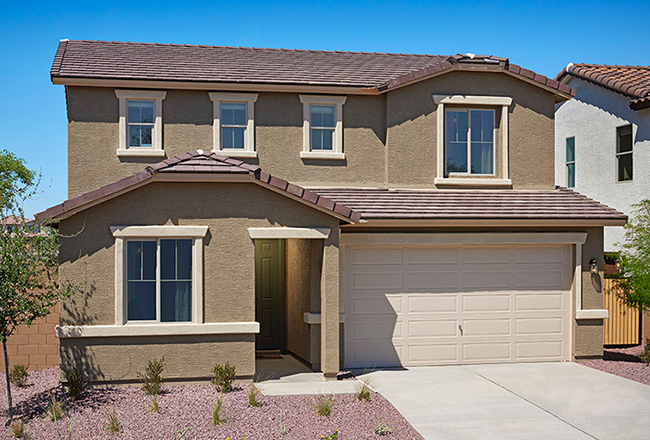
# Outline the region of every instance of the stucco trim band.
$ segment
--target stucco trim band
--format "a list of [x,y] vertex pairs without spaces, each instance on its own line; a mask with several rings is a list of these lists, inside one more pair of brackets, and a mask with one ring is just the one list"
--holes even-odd
[[425,244],[448,245],[474,245],[497,244],[501,245],[518,244],[584,244],[588,233],[576,232],[567,232],[565,233],[459,233],[451,234],[419,233],[388,233],[364,234],[348,233],[340,235],[340,243],[346,245],[380,245]]
[[[319,313],[309,313],[305,312],[303,316],[304,322],[310,325],[320,325],[321,323],[321,314]],[[345,323],[345,314],[340,312],[339,317],[339,323]]]
[[331,232],[331,228],[309,228],[287,227],[277,227],[273,228],[247,228],[251,239],[327,239]]
[[141,237],[174,237],[183,238],[206,237],[208,230],[208,226],[188,226],[166,225],[162,225],[160,226],[110,226],[111,231],[113,236],[122,238]]
[[195,335],[222,334],[254,334],[259,333],[260,326],[258,322],[232,322],[228,323],[181,324],[121,325],[95,325],[73,326],[55,326],[55,332],[57,338],[64,338],[105,337],[127,337],[150,336]]

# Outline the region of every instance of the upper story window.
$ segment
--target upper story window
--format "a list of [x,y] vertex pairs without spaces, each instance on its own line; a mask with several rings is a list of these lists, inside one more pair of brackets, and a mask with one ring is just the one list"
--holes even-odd
[[[512,186],[508,170],[508,119],[509,107],[512,103],[512,97],[456,95],[433,95],[433,100],[437,105],[437,156],[436,177],[434,181],[435,185]],[[501,136],[497,138],[497,115],[500,119],[499,131]],[[500,149],[497,142],[500,138]],[[500,112],[495,107],[500,107]]]
[[212,92],[208,94],[213,102],[213,136],[214,140],[213,151],[223,155],[234,157],[256,157],[254,134],[254,104],[257,100],[258,94],[216,93]]
[[575,188],[575,137],[570,137],[566,139],[566,186],[569,188]]
[[164,156],[162,137],[162,100],[167,96],[165,91],[119,90],[114,90],[119,100],[119,148],[117,152],[118,156],[149,156],[160,157]]
[[189,322],[201,324],[203,317],[203,280],[203,237],[207,234],[208,226],[112,226],[111,230],[116,240],[116,324],[161,323]]
[[632,125],[627,125],[622,127],[617,128],[616,158],[617,166],[617,181],[620,182],[633,180],[633,146]]
[[446,175],[458,174],[477,174],[494,175],[494,110],[470,110],[458,109],[456,110],[448,110],[446,116],[446,128],[445,132],[446,140],[445,156],[446,160]]
[[300,158],[325,159],[346,159],[343,150],[343,128],[342,107],[347,97],[333,96],[299,95],[300,99],[303,104],[303,150]]

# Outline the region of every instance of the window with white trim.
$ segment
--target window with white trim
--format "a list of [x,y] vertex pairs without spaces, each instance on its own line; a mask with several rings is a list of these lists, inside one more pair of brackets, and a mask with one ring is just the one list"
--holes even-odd
[[617,168],[617,181],[620,182],[633,180],[633,146],[632,125],[628,125],[617,128],[616,158]]
[[575,186],[575,147],[575,137],[566,138],[566,184],[567,188],[574,188]]
[[116,324],[177,323],[201,323],[203,314],[203,283],[202,279],[203,251],[203,237],[207,234],[208,226],[111,226],[116,243]]
[[299,95],[303,108],[303,150],[300,158],[315,159],[345,159],[343,151],[343,128],[342,107],[346,100],[346,96]]
[[216,93],[212,91],[209,95],[213,103],[213,151],[226,156],[237,157],[256,157],[254,134],[254,105],[259,94]]
[[446,139],[445,154],[446,175],[461,174],[471,174],[494,175],[494,135],[495,127],[493,110],[459,109],[454,109],[446,111],[446,120],[445,135]]
[[162,138],[162,101],[166,96],[166,91],[118,90],[114,91],[119,100],[119,148],[117,152],[118,156],[143,156],[164,157]]

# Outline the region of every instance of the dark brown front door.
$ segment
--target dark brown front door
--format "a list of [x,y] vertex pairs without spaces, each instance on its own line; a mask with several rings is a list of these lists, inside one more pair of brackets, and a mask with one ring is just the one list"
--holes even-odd
[[256,291],[256,321],[260,323],[260,331],[256,338],[256,350],[285,350],[285,287],[284,240],[258,239],[255,243]]

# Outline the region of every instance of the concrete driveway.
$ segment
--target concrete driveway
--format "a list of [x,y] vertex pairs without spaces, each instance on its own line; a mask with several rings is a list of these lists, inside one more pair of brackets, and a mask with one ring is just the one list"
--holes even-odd
[[427,440],[552,439],[573,440],[650,439],[650,386],[635,382],[573,363],[533,363],[524,364],[424,367],[417,367],[406,370],[380,370],[372,373],[375,388],[395,406]]

